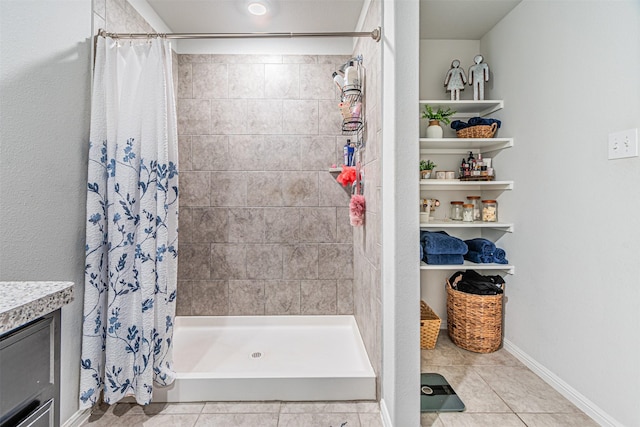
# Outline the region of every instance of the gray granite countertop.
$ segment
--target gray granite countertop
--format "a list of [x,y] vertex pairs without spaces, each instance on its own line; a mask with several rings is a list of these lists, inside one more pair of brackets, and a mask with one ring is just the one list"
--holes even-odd
[[54,311],[73,300],[73,282],[33,281],[23,281],[19,282],[0,282],[0,334],[4,333]]

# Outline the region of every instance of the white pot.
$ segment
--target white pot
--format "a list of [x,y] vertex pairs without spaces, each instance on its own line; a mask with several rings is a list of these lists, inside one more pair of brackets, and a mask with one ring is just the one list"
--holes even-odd
[[426,137],[429,138],[443,138],[443,130],[441,126],[440,125],[438,120],[429,120],[429,125],[426,130]]

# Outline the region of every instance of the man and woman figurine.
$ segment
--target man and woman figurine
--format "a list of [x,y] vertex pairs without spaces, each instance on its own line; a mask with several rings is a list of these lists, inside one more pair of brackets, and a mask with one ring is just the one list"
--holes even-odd
[[[475,64],[469,67],[469,85],[474,86],[474,100],[484,100],[484,82],[489,81],[489,69],[488,64],[483,63],[483,55],[475,55],[474,60]],[[452,61],[451,68],[446,75],[444,85],[447,91],[451,91],[451,100],[460,100],[460,91],[464,90],[467,79],[463,69],[459,68],[461,62],[457,59]]]

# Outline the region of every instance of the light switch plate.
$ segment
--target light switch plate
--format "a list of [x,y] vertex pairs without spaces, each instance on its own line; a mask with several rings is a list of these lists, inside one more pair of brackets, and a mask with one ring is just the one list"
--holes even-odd
[[638,128],[630,129],[609,134],[608,147],[608,159],[614,159],[634,157],[638,157]]

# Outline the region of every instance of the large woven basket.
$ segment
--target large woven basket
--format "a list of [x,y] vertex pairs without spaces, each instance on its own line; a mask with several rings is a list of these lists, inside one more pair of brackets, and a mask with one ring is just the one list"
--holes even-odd
[[470,126],[466,128],[458,130],[456,134],[458,138],[493,138],[498,128],[498,124],[494,122],[490,125],[480,125]]
[[429,306],[424,301],[420,301],[421,309],[420,334],[420,349],[431,349],[435,348],[441,324],[441,320]]
[[453,343],[462,348],[476,353],[490,353],[499,349],[502,343],[502,328],[503,294],[493,295],[475,295],[453,289],[447,279],[446,289],[447,293],[447,325],[448,333]]

